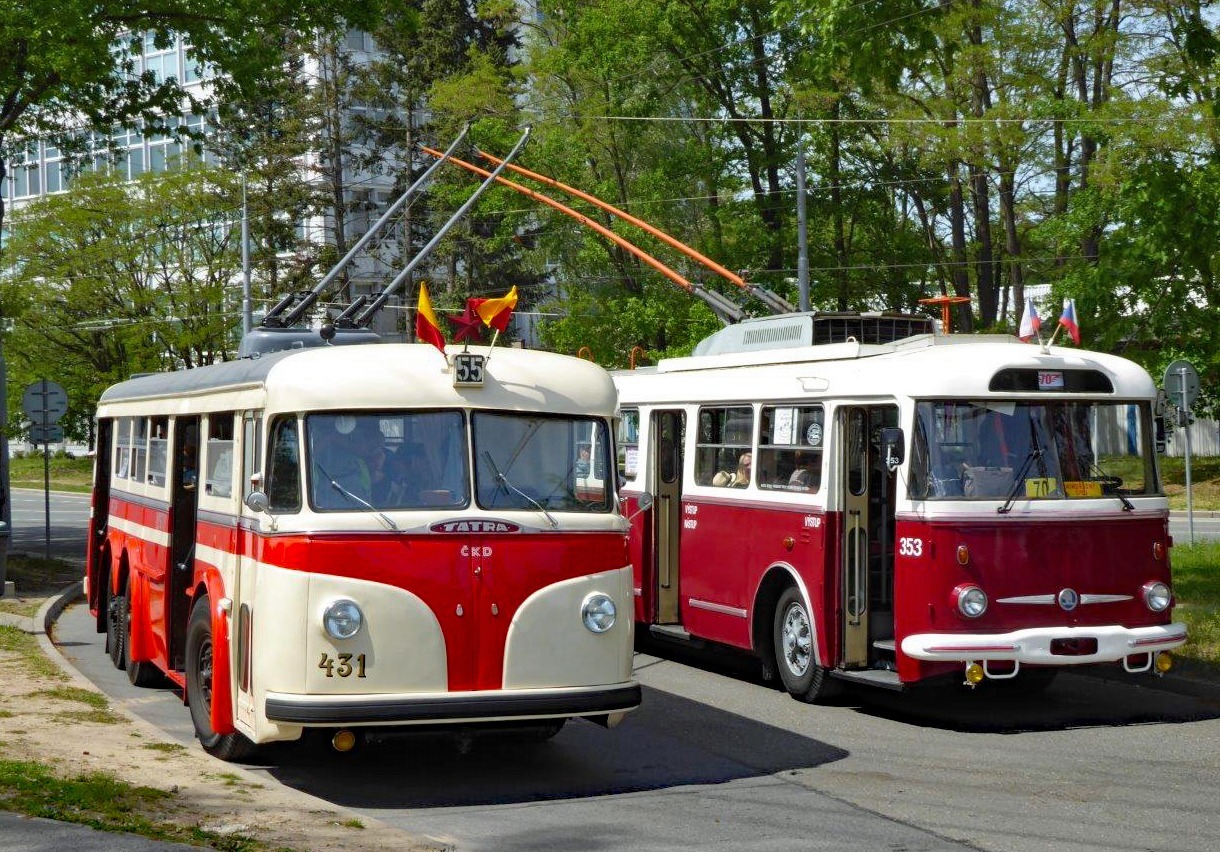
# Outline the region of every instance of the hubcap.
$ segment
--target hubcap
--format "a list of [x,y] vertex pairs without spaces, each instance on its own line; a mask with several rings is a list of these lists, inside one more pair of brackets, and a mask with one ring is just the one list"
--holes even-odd
[[204,642],[199,649],[199,657],[197,667],[200,696],[203,700],[204,706],[210,709],[212,701],[212,688],[213,670],[212,647],[211,642]]
[[811,633],[808,619],[802,607],[797,604],[791,604],[785,612],[782,624],[783,657],[790,672],[798,677],[803,676],[809,668],[811,657]]

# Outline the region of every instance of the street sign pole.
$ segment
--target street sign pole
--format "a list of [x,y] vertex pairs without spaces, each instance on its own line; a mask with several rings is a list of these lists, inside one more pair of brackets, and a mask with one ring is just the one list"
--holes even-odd
[[23,411],[33,424],[31,431],[31,442],[43,444],[44,473],[45,556],[50,560],[51,548],[51,532],[49,486],[49,445],[53,439],[62,440],[62,429],[51,425],[58,422],[67,410],[67,396],[62,386],[46,379],[42,379],[27,386],[23,398]]
[[1195,540],[1193,510],[1191,466],[1190,404],[1188,394],[1188,371],[1186,367],[1180,367],[1178,371],[1180,392],[1182,401],[1181,416],[1185,438],[1185,480],[1188,520],[1189,537],[1190,543],[1193,547]]
[[[49,408],[43,407],[42,412],[43,439],[44,475],[44,505],[45,543],[44,556],[48,561],[51,556],[51,533],[49,487],[49,439],[50,435]],[[46,381],[44,378],[43,383],[45,395]]]
[[1185,445],[1185,479],[1186,497],[1190,543],[1194,545],[1194,531],[1191,456],[1190,408],[1199,395],[1200,385],[1198,373],[1190,362],[1183,360],[1175,360],[1166,368],[1162,383],[1166,394],[1175,407],[1178,415],[1178,425],[1184,433]]

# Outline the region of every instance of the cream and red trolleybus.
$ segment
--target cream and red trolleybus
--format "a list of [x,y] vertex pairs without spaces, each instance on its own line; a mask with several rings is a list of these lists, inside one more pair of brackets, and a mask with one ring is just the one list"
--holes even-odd
[[362,733],[447,725],[449,730],[519,729],[544,738],[575,716],[613,725],[640,702],[640,688],[632,677],[632,583],[626,548],[627,523],[618,510],[612,477],[590,480],[586,465],[612,471],[616,392],[607,373],[590,363],[554,354],[503,348],[439,351],[431,346],[380,344],[297,349],[184,371],[134,378],[107,389],[98,404],[98,445],[86,582],[89,605],[114,661],[136,685],[168,680],[182,688],[201,744],[213,755],[237,760],[255,744],[299,739],[305,729],[323,729],[344,749]]
[[1133,674],[1163,670],[1186,637],[1184,625],[1171,621],[1169,508],[1159,480],[1155,452],[1155,387],[1146,371],[1128,360],[1094,352],[1022,343],[1014,337],[941,335],[922,317],[798,314],[731,325],[702,342],[693,355],[614,375],[622,410],[618,450],[626,511],[643,505],[631,524],[636,619],[654,634],[747,649],[796,697],[814,702],[847,680],[901,689],[938,678],[1042,687],[1063,667],[1107,662]]

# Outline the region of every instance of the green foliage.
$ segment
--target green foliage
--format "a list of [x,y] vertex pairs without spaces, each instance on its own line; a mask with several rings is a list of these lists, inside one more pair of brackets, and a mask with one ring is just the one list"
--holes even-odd
[[1178,545],[1172,549],[1173,585],[1176,603],[1173,616],[1187,624],[1188,642],[1181,652],[1181,656],[1220,666],[1220,542],[1208,541],[1189,546]]
[[[237,187],[232,173],[202,166],[193,166],[159,175],[146,174],[133,183],[119,184],[104,174],[82,175],[68,192],[31,203],[12,218],[12,238],[5,252],[12,274],[2,282],[7,302],[16,307],[16,324],[6,348],[11,386],[20,387],[44,377],[61,383],[67,392],[70,407],[65,422],[69,434],[81,440],[102,389],[135,373],[197,366],[227,357],[233,353],[237,307],[225,291],[240,271],[240,254],[232,214]],[[10,395],[10,421],[20,424],[19,395]]]

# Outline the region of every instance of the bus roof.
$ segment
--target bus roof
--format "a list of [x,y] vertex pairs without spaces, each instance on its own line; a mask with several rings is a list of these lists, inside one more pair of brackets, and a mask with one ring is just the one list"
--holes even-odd
[[[1068,347],[1043,348],[1007,335],[920,335],[889,343],[868,345],[854,342],[666,359],[654,367],[613,373],[623,404],[692,400],[743,400],[831,395],[852,398],[978,398],[994,395],[993,380],[1003,371],[1079,371],[1106,377],[1109,389],[1091,393],[1130,399],[1155,397],[1156,387],[1144,368],[1122,357]],[[1006,396],[1021,395],[1025,390],[1005,391]],[[1029,388],[1029,394],[1038,395],[1037,388]]]
[[[616,393],[608,374],[600,367],[587,361],[554,353],[508,348],[470,347],[469,351],[487,356],[484,384],[480,387],[455,387],[451,368],[433,346],[422,344],[373,344],[294,350],[193,369],[137,377],[112,386],[100,396],[98,416],[138,413],[168,413],[262,407],[276,411],[450,407],[466,407],[612,416],[616,407]],[[460,347],[449,347],[449,356],[464,350]]]

